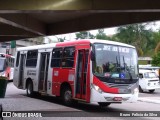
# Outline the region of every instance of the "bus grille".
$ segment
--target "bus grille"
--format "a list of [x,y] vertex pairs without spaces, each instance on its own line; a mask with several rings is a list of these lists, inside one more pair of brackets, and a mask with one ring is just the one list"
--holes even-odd
[[117,91],[121,94],[129,94],[133,92],[133,90],[136,86],[135,82],[134,84],[122,84],[108,83],[104,82],[104,85],[105,83],[108,87],[113,88],[119,88],[119,91]]
[[123,89],[129,88],[135,84],[119,84],[111,83],[107,83],[105,82],[106,85],[111,88],[125,88]]

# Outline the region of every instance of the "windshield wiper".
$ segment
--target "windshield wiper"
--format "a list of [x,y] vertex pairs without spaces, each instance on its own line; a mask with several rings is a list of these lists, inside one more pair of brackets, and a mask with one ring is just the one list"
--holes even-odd
[[121,68],[117,58],[117,55],[116,57],[116,61],[117,67],[116,65],[117,72],[120,72],[121,70]]
[[125,71],[126,69],[130,77],[130,81],[134,80],[133,79],[130,71],[128,67],[126,67],[126,62],[125,64],[124,55],[123,57],[124,69]]

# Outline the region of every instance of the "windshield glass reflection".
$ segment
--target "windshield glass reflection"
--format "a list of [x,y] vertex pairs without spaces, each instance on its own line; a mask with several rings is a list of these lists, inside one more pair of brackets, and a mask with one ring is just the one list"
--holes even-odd
[[95,55],[94,70],[94,74],[98,76],[107,77],[115,78],[130,79],[137,78],[138,73],[137,64],[137,54],[135,49],[133,48],[126,47],[114,45],[110,45],[98,43],[93,45],[95,45]]

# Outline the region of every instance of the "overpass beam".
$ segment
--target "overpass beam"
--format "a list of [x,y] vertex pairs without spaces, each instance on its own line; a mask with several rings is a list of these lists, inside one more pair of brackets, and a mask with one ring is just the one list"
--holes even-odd
[[1,0],[0,9],[3,10],[124,10],[122,11],[129,10],[155,10],[159,9],[160,3],[160,1],[158,0],[153,0],[155,1],[149,0]]
[[120,12],[118,13],[99,13],[93,14],[83,17],[76,19],[74,19],[66,21],[59,22],[51,24],[48,24],[47,29],[48,30],[47,35],[51,35],[62,34],[68,33],[81,31],[90,30],[101,28],[114,27],[125,24],[129,24],[141,22],[151,21],[155,20],[159,20],[160,18],[160,16],[158,12],[152,13],[144,12],[140,13],[134,12],[136,13],[124,12]]
[[31,17],[26,14],[7,14],[3,15],[5,14],[0,14],[0,23],[4,24],[9,25],[12,27],[13,27],[23,30],[27,32],[33,33],[33,34],[41,36],[41,35],[45,35],[46,33],[45,24],[44,24],[41,22]]

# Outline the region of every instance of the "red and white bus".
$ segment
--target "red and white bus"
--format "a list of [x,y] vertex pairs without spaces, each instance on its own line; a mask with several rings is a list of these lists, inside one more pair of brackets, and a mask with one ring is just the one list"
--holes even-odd
[[106,106],[112,103],[133,102],[137,100],[138,96],[138,62],[137,53],[135,47],[133,46],[117,42],[104,40],[78,40],[74,41],[50,44],[18,48],[17,51],[15,64],[14,85],[21,89],[26,89],[28,96],[32,96],[36,92],[47,95],[52,96],[60,96],[66,104],[70,104],[74,100],[84,101],[88,103],[98,103],[99,105]]
[[14,65],[14,59],[16,59],[12,56],[7,54],[1,53],[0,54],[0,76],[3,76],[8,78],[8,80],[13,80]]

